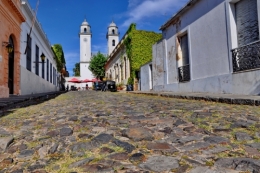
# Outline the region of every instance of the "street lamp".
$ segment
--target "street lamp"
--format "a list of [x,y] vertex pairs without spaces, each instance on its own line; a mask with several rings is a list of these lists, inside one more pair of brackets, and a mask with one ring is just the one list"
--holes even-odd
[[45,63],[45,55],[42,53],[40,57],[41,58],[41,62],[33,62],[36,63]]
[[41,57],[42,62],[44,63],[45,59],[45,55],[42,53],[40,57]]
[[8,53],[12,53],[13,51],[13,45],[11,43],[7,42],[2,42],[2,46],[5,46]]

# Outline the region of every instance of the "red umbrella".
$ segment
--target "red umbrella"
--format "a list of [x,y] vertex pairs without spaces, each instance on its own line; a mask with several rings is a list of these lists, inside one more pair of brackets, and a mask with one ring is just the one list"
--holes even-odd
[[94,78],[90,81],[94,82],[98,81],[99,83],[101,80]]
[[82,81],[76,78],[73,78],[68,81],[69,82],[78,83],[82,83],[80,82]]
[[93,82],[91,81],[93,80],[86,79],[81,81],[83,83]]

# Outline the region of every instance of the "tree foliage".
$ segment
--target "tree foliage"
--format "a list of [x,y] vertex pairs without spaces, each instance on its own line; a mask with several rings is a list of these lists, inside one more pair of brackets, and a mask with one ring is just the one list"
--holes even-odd
[[73,76],[80,76],[80,63],[76,63],[74,68],[73,69],[73,74],[74,72]]
[[130,64],[130,78],[128,82],[129,84],[133,84],[133,83],[135,76],[140,69],[141,66],[147,63],[152,60],[152,46],[162,38],[162,34],[149,31],[137,30],[136,29],[136,24],[132,23],[127,31],[127,36],[124,41],[124,44],[126,48],[127,57],[129,58]]
[[105,76],[105,69],[104,67],[107,60],[107,57],[99,52],[91,58],[90,64],[88,68],[96,78],[99,78]]
[[66,64],[65,57],[64,59],[64,54],[62,46],[59,44],[54,44],[52,47],[52,49],[55,55],[55,59],[57,64],[57,71],[61,72],[63,67],[63,64]]

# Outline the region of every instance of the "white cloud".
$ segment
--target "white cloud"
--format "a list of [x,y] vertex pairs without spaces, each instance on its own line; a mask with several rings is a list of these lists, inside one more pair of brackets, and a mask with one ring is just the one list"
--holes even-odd
[[173,14],[183,6],[188,0],[145,0],[141,2],[143,3],[138,4],[137,0],[129,0],[128,8],[129,8],[128,12],[127,13],[128,18],[126,19],[122,25],[122,27],[128,27],[131,23],[135,22],[134,23],[142,22],[145,19],[163,15],[167,14]]
[[128,0],[128,8],[130,8],[135,7],[139,2],[140,4],[140,0]]

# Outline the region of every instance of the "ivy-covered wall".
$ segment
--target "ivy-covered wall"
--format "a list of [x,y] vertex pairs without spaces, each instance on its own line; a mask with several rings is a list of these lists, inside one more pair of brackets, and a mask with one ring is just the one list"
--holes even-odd
[[136,77],[136,73],[139,72],[141,66],[147,63],[152,60],[152,45],[154,44],[162,38],[162,34],[154,32],[141,30],[136,30],[136,25],[135,23],[131,24],[127,32],[127,36],[125,40],[124,39],[124,44],[126,48],[127,57],[129,58],[130,64],[130,68],[131,72],[130,77],[128,81],[128,84],[134,84],[134,78]]

